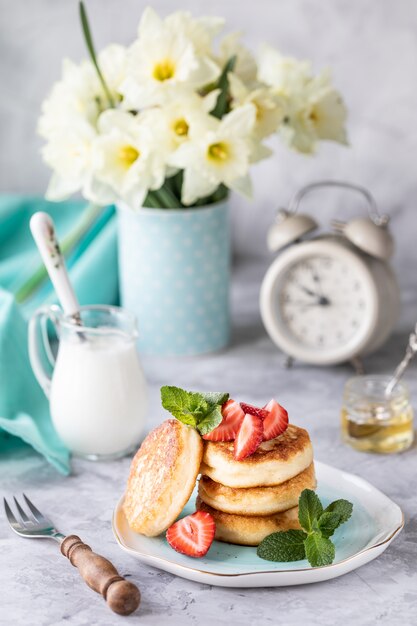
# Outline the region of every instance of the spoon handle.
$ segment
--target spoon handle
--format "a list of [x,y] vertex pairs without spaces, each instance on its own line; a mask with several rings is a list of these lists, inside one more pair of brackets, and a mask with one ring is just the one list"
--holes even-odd
[[77,318],[79,314],[79,304],[69,278],[63,257],[56,237],[54,224],[50,216],[44,212],[37,212],[32,217],[30,221],[30,229],[58,298],[61,304],[65,314]]
[[417,352],[417,323],[412,333],[410,334],[404,357],[400,363],[397,367],[393,376],[389,382],[387,386],[385,391],[386,395],[390,395],[396,385],[399,381],[403,375],[409,364]]

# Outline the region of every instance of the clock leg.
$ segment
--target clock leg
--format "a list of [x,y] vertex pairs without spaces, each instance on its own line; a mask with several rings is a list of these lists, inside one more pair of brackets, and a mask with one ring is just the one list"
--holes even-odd
[[358,356],[351,358],[350,362],[355,371],[356,375],[364,375],[365,371],[362,359]]
[[284,358],[283,366],[284,364],[284,368],[289,369],[291,369],[292,368],[294,363],[294,359],[292,356],[288,355]]

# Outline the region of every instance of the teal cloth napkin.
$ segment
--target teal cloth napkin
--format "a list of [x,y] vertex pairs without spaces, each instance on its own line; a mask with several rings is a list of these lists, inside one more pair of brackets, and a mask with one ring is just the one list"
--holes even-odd
[[50,281],[45,275],[43,266],[29,229],[29,221],[32,214],[40,209],[52,215],[75,290],[81,304],[116,304],[118,299],[116,229],[114,206],[101,209],[86,206],[85,202],[71,200],[60,203],[50,203],[40,197],[0,196],[0,455],[16,446],[18,437],[39,452],[62,473],[66,474],[70,472],[69,452],[56,435],[50,419],[48,402],[37,382],[30,367],[27,345],[27,321],[35,309],[46,303],[51,304],[56,301]]

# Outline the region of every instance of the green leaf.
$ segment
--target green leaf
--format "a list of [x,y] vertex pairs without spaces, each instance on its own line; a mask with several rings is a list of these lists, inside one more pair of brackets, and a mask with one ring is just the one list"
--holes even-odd
[[304,543],[306,556],[309,562],[312,567],[319,567],[331,564],[333,562],[335,555],[335,548],[331,540],[321,535],[321,533],[316,531],[308,535]]
[[229,398],[229,393],[225,392],[200,392],[202,396],[206,401],[209,405],[223,405]]
[[336,529],[340,524],[340,518],[338,514],[334,512],[325,511],[320,517],[318,523],[318,530],[321,531],[322,535],[327,538],[333,535],[333,534]]
[[84,5],[84,4],[81,0],[79,3],[79,8],[81,24],[87,48],[89,52],[92,62],[95,67],[97,74],[102,86],[104,92],[107,98],[110,107],[114,108],[115,104],[112,96],[105,81],[98,64],[97,60],[93,41],[86,11]]
[[222,405],[228,399],[229,395],[227,392],[190,392],[174,386],[163,386],[161,389],[161,396],[162,406],[180,421],[197,429],[202,436],[212,431],[215,427],[219,425],[223,418],[221,410]]
[[209,411],[209,407],[202,395],[196,392],[189,392],[174,386],[163,386],[161,389],[161,396],[162,406],[180,421],[190,426],[197,427],[197,425],[204,415]]
[[180,200],[178,199],[168,183],[167,179],[162,186],[158,189],[153,191],[158,202],[160,208],[176,209],[180,208],[180,209],[184,208]]
[[301,527],[307,532],[311,532],[317,528],[317,523],[319,518],[323,512],[323,507],[317,495],[313,490],[305,489],[301,494],[299,500],[299,512],[298,514]]
[[221,90],[214,108],[210,114],[219,119],[220,119],[228,112],[229,108],[228,97],[229,99],[229,86],[228,73],[234,69],[237,59],[236,54],[229,59],[225,65],[221,74],[217,82],[214,86],[215,89],[219,89]]
[[345,499],[340,499],[331,503],[325,510],[326,513],[336,513],[339,517],[339,522],[338,526],[348,521],[352,514],[353,508],[353,504]]
[[271,534],[264,538],[257,548],[257,554],[260,558],[271,561],[289,562],[301,560],[305,558],[305,548],[304,543],[307,538],[307,534],[301,530],[291,530],[283,532],[276,532]]
[[210,432],[219,425],[223,418],[221,411],[221,406],[217,405],[199,422],[198,421],[197,428],[201,435],[204,435]]

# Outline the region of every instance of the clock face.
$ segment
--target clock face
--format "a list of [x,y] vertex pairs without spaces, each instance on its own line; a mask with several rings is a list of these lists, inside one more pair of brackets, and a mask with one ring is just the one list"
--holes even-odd
[[265,278],[261,294],[261,310],[265,325],[272,339],[288,354],[312,363],[333,363],[345,360],[359,353],[374,331],[377,309],[377,292],[372,275],[366,264],[360,256],[341,244],[317,240],[299,244],[283,252],[272,265]]
[[366,313],[371,304],[367,284],[362,275],[345,260],[330,255],[313,255],[292,264],[282,277],[280,288],[277,294],[277,309],[288,331],[297,340],[306,346],[319,349],[343,346],[367,324]]

